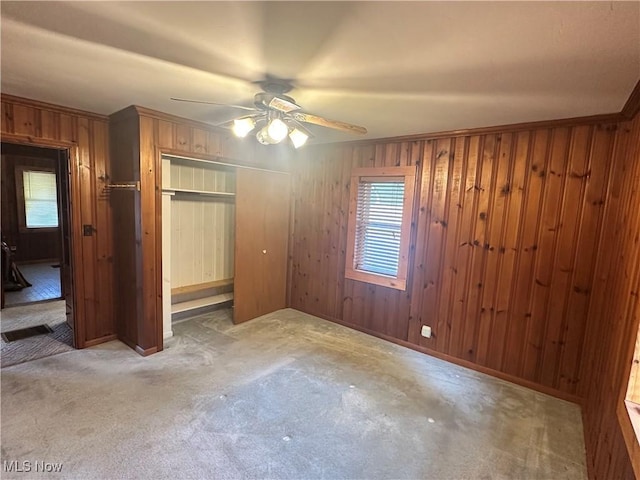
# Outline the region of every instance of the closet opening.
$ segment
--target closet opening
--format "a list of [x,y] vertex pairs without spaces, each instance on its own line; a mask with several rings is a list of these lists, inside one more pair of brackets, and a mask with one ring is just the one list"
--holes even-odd
[[251,167],[220,161],[186,157],[170,154],[162,154],[162,281],[163,339],[173,336],[172,323],[216,310],[232,308],[224,314],[227,322],[240,323],[285,307],[290,208],[289,187],[289,173]]
[[174,322],[216,309],[230,307],[233,303],[235,223],[235,169],[229,166],[202,160],[162,155],[163,203],[163,294],[165,314],[169,313],[170,317],[164,325],[165,339],[170,329],[170,321]]

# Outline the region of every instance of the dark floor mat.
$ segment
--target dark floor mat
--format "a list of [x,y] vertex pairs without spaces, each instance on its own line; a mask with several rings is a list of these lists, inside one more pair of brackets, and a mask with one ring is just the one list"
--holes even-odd
[[22,339],[39,335],[52,333],[54,331],[46,324],[35,326],[11,331],[2,333],[1,335],[5,342],[11,342]]

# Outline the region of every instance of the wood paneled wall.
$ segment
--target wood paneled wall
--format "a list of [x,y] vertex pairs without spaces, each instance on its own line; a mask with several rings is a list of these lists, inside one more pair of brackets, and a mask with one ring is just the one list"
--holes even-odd
[[[103,189],[109,175],[108,148],[108,120],[101,116],[6,95],[1,96],[2,140],[6,142],[33,145],[52,148],[69,149],[76,154],[70,160],[71,192],[72,203],[72,233],[75,295],[76,346],[81,348],[114,338],[112,282],[112,251],[110,206]],[[94,232],[89,236],[82,236],[82,225],[90,225]]]
[[625,427],[634,442],[629,422],[618,418],[616,412],[622,401],[627,385],[640,314],[640,115],[636,115],[635,120],[621,124],[616,137],[616,146],[612,161],[613,173],[608,183],[607,199],[604,221],[588,318],[587,336],[585,342],[579,392],[584,399],[584,426],[590,477],[594,479],[635,478],[623,434]]
[[[143,310],[141,276],[142,264],[138,254],[141,242],[142,233],[139,223],[140,214],[139,199],[140,194],[132,189],[115,189],[109,193],[114,227],[113,235],[114,249],[114,291],[118,300],[114,303],[115,325],[118,338],[132,348],[138,346],[138,323]],[[140,165],[138,159],[140,146],[138,121],[135,117],[128,116],[117,120],[111,120],[109,125],[110,135],[111,182],[123,184],[140,180]]]
[[[616,124],[589,123],[544,127],[516,128],[472,134],[394,141],[317,146],[306,149],[294,163],[294,237],[292,257],[291,307],[373,333],[475,368],[576,400],[587,314],[609,180]],[[344,270],[350,171],[355,166],[416,166],[420,186],[411,242],[409,286],[405,292],[345,279]],[[429,339],[420,337],[421,325],[430,325],[434,335]]]
[[289,171],[293,150],[284,142],[280,145],[263,146],[249,137],[245,140],[239,139],[227,130],[216,128],[204,123],[189,120],[140,107],[130,107],[115,115],[138,113],[141,117],[149,118],[148,131],[153,140],[153,145],[158,152],[197,158],[204,158],[234,164],[279,171]]

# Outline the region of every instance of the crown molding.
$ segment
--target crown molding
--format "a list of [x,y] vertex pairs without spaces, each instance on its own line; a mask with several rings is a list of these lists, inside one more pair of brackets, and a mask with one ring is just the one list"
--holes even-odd
[[620,113],[626,120],[630,120],[634,118],[640,111],[640,79],[636,84],[632,92]]

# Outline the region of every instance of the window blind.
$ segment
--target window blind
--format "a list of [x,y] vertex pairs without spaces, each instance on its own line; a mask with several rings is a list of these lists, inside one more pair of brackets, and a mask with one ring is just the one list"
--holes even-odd
[[47,228],[58,227],[57,191],[56,184],[56,173],[39,171],[23,171],[23,183],[25,207],[25,218],[27,228]]
[[405,184],[403,177],[393,177],[369,179],[362,177],[358,185],[358,191],[356,221],[356,231],[354,257],[354,268],[358,270],[396,277],[398,273]]

